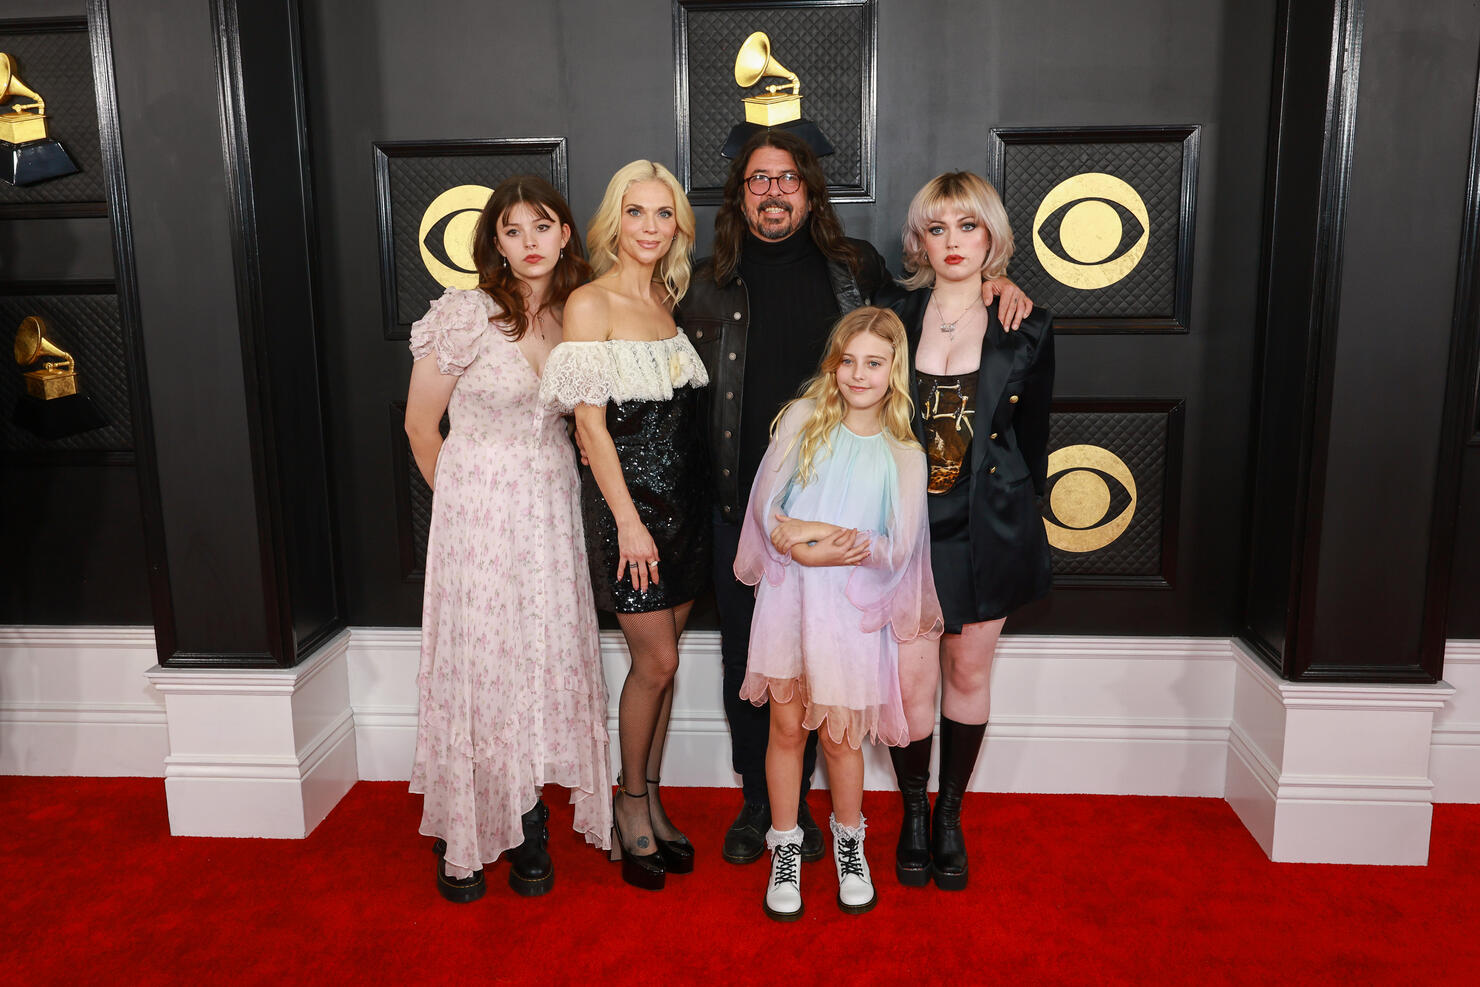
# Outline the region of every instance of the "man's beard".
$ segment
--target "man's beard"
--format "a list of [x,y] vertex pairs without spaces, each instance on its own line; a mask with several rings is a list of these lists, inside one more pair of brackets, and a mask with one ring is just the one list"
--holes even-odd
[[776,220],[771,220],[771,225],[767,224],[765,209],[757,210],[753,222],[749,224],[752,232],[759,238],[775,241],[782,240],[790,236],[800,228],[800,222],[793,222],[794,210],[790,203],[782,202],[776,204],[785,212],[785,220],[784,225],[774,225]]

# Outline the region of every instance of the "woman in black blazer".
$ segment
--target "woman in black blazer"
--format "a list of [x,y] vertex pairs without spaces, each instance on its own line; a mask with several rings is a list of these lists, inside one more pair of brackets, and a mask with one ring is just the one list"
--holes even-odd
[[[1012,610],[1047,593],[1051,579],[1048,543],[1037,500],[1044,490],[1054,361],[1049,312],[1037,308],[1011,333],[998,321],[998,304],[982,304],[982,280],[1001,276],[1013,251],[1011,228],[997,191],[978,175],[957,171],[933,178],[912,200],[904,231],[905,297],[894,305],[910,335],[916,436],[928,452],[932,569],[947,628],[941,640],[900,647],[900,676],[912,743],[890,751],[905,807],[897,851],[895,872],[903,885],[924,885],[932,876],[942,889],[961,890],[967,883],[967,858],[960,822],[961,800],[970,780],[987,724],[991,665],[1005,618]],[[932,820],[927,791],[937,688],[941,691],[940,785]]]

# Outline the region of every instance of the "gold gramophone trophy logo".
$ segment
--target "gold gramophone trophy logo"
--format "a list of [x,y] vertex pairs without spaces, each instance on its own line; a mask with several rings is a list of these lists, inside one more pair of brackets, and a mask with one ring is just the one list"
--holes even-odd
[[12,419],[14,424],[45,440],[63,439],[108,425],[107,421],[86,394],[79,392],[75,362],[72,355],[48,339],[49,328],[45,320],[37,315],[23,319],[13,343],[15,361],[21,368],[30,368],[23,373],[26,394],[19,396]]
[[0,179],[14,186],[28,186],[50,179],[76,173],[79,169],[68,153],[58,141],[48,136],[48,119],[43,98],[20,79],[15,72],[15,60],[10,54],[0,53],[0,105],[13,97],[31,98],[34,102],[14,103],[0,114]]
[[735,60],[734,77],[736,84],[744,89],[749,89],[766,78],[779,78],[787,81],[766,85],[763,92],[742,97],[746,119],[732,128],[720,152],[723,157],[733,159],[752,135],[765,129],[776,128],[791,131],[807,143],[819,158],[834,153],[834,148],[815,123],[802,117],[800,77],[773,58],[771,40],[765,32],[757,31],[750,34],[741,45]]
[[768,127],[801,119],[801,103],[800,82],[798,76],[772,57],[770,40],[767,34],[758,31],[751,34],[742,45],[736,57],[734,76],[738,86],[748,89],[765,77],[778,77],[790,80],[786,83],[767,85],[763,94],[743,98],[747,123]]
[[57,346],[46,338],[49,326],[40,316],[30,316],[23,320],[17,332],[14,343],[14,359],[20,367],[31,367],[40,361],[41,367],[23,372],[27,394],[35,399],[50,400],[77,394],[75,362],[71,354]]

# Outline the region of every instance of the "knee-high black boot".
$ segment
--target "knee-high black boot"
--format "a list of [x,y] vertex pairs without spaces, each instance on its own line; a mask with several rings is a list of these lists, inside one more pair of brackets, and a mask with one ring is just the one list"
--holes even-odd
[[928,735],[903,747],[890,747],[889,752],[902,798],[903,816],[896,851],[896,877],[905,886],[924,886],[929,882],[931,865],[930,842],[930,805],[927,791],[933,736]]
[[547,849],[549,835],[547,825],[548,809],[540,798],[533,807],[521,816],[522,829],[524,838],[521,844],[507,853],[511,865],[508,877],[509,886],[521,896],[531,897],[545,894],[553,887],[553,865]]
[[963,724],[941,716],[941,746],[940,781],[932,823],[932,873],[938,887],[945,890],[963,890],[967,885],[968,863],[960,817],[963,796],[970,781],[987,724]]

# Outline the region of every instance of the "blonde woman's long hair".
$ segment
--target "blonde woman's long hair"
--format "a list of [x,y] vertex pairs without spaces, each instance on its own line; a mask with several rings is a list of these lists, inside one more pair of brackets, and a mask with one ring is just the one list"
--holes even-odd
[[912,431],[913,402],[910,396],[908,342],[904,324],[892,310],[865,305],[844,315],[833,328],[817,373],[804,385],[797,398],[783,407],[771,424],[770,433],[774,441],[788,409],[797,401],[809,401],[813,403],[812,413],[798,433],[799,450],[797,476],[803,486],[816,479],[815,462],[820,451],[831,448],[831,435],[842,422],[848,409],[837,384],[836,373],[848,342],[859,333],[868,332],[889,343],[893,351],[888,388],[880,409],[882,430],[897,442],[908,447],[921,448]]
[[936,176],[918,191],[911,201],[902,233],[903,247],[903,266],[908,276],[898,281],[905,288],[915,289],[932,285],[936,279],[924,246],[926,231],[947,208],[973,217],[988,230],[989,246],[981,271],[983,278],[992,279],[1003,275],[1014,252],[1013,233],[1002,201],[996,189],[982,177],[970,172],[951,172]]
[[677,233],[668,251],[655,267],[654,281],[664,284],[669,305],[676,304],[686,293],[692,270],[691,251],[695,241],[696,221],[692,208],[675,176],[660,163],[640,159],[625,165],[614,174],[607,187],[602,200],[589,224],[586,241],[593,277],[600,277],[616,264],[623,198],[628,188],[636,182],[659,181],[668,188],[674,200]]

